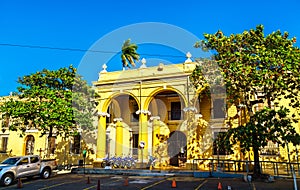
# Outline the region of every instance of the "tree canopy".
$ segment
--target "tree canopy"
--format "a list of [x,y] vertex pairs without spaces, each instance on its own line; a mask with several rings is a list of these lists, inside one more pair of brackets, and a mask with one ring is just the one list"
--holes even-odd
[[46,134],[51,138],[53,134],[58,135],[68,135],[76,134],[79,129],[93,129],[92,121],[93,123],[92,114],[95,108],[94,103],[94,91],[76,72],[76,70],[72,65],[67,68],[63,68],[53,71],[45,69],[32,74],[21,77],[17,80],[20,85],[14,95],[12,96],[0,106],[0,112],[3,113],[9,123],[7,123],[9,130],[16,131],[20,131],[21,135],[28,129],[38,129],[42,136]]
[[[253,96],[261,92],[263,92],[270,101],[274,101],[282,95],[289,95],[289,98],[294,100],[298,99],[298,95],[294,93],[295,89],[299,89],[300,71],[299,66],[300,52],[298,47],[293,46],[296,38],[289,39],[287,31],[282,34],[280,31],[273,32],[265,37],[263,31],[264,27],[262,25],[258,25],[255,29],[245,31],[241,34],[232,34],[229,36],[225,36],[221,30],[214,34],[204,34],[205,40],[196,43],[195,46],[216,51],[214,58],[218,64],[224,78],[227,91],[230,101],[239,101],[247,106],[249,105],[248,109],[252,108],[250,102]],[[292,101],[291,104],[294,108],[299,108],[299,101]]]
[[[251,29],[240,34],[232,34],[226,37],[221,30],[213,34],[204,34],[205,39],[196,43],[195,47],[213,51],[215,60],[218,65],[222,75],[226,89],[228,105],[235,104],[239,109],[244,109],[243,113],[249,116],[245,123],[236,128],[232,128],[228,130],[227,146],[230,147],[238,141],[243,149],[248,150],[253,146],[255,166],[254,173],[260,173],[259,164],[259,149],[266,145],[267,141],[272,141],[284,146],[288,141],[296,144],[300,144],[300,138],[291,124],[292,121],[297,122],[296,117],[299,113],[300,65],[300,53],[299,48],[294,46],[297,38],[290,38],[287,32],[276,31],[266,36],[264,34],[264,26],[258,25],[255,29]],[[253,106],[258,103],[262,103],[267,107],[255,111]],[[284,103],[280,102],[283,98],[286,102]],[[195,80],[200,77],[196,75]]]

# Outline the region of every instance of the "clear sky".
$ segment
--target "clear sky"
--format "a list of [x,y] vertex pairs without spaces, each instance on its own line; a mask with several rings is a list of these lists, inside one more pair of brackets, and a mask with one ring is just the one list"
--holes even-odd
[[[279,29],[290,33],[290,37],[296,36],[300,40],[300,4],[298,0],[274,1],[264,1],[260,0],[244,1],[235,0],[231,1],[216,0],[212,1],[196,0],[192,1],[166,0],[153,0],[149,1],[135,0],[120,1],[112,0],[47,0],[43,1],[33,0],[0,0],[0,96],[8,95],[12,91],[16,91],[18,77],[30,74],[45,68],[51,70],[69,66],[71,64],[75,66],[89,82],[97,80],[98,72],[102,70],[102,65],[106,62],[109,71],[122,70],[119,52],[123,41],[130,38],[139,45],[138,53],[147,59],[148,64],[152,58],[153,63],[184,62],[185,51],[201,51],[193,49],[194,39],[203,39],[203,33],[214,33],[219,29],[227,35],[238,33],[254,28],[259,24],[264,24],[266,34]],[[19,47],[10,45],[34,46],[49,47],[55,49]],[[66,50],[59,50],[54,48],[79,49],[84,51]],[[98,52],[87,52],[83,50],[93,50]],[[197,57],[198,53],[192,53],[193,57]]]

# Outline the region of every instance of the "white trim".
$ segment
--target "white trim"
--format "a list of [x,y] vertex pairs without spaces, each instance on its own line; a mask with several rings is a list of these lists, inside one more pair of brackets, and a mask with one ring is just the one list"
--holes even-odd
[[26,130],[25,133],[32,133],[39,132],[39,130],[37,129],[28,129],[30,130]]

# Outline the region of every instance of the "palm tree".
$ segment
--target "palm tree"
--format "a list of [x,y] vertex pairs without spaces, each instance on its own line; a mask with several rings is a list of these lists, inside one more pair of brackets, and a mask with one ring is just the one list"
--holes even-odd
[[139,60],[139,55],[136,51],[138,47],[136,44],[132,43],[130,43],[130,39],[127,39],[124,43],[122,47],[122,52],[121,57],[123,65],[123,70],[126,67],[130,68],[129,64],[134,67],[135,67],[135,61]]

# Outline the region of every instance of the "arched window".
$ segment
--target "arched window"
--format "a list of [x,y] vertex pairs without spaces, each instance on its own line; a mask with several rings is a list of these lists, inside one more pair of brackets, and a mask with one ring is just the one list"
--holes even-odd
[[225,100],[223,99],[214,99],[213,102],[213,116],[215,119],[218,118],[225,118]]
[[25,151],[25,155],[33,155],[34,153],[34,144],[35,140],[33,136],[32,135],[28,135],[25,139],[26,144],[24,145],[26,146],[25,149],[26,147]]

